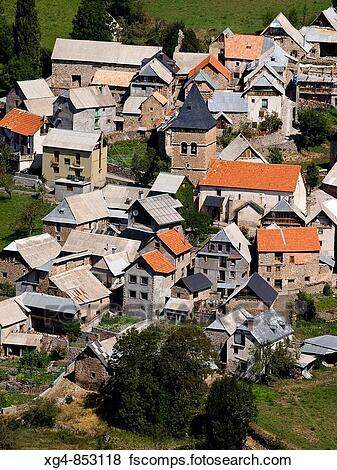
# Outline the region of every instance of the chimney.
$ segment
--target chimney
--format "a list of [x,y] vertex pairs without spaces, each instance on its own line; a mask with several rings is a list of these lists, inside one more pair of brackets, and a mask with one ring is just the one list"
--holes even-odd
[[239,242],[238,246],[239,252],[241,249],[241,242]]
[[254,317],[252,316],[248,318],[247,321],[248,330],[251,331],[253,330],[254,322]]
[[141,190],[139,192],[139,199],[144,199],[144,192],[145,191]]

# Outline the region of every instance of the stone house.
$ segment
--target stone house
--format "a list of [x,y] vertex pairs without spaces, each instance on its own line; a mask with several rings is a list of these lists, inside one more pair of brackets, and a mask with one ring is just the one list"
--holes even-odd
[[155,56],[150,60],[144,60],[144,64],[137,74],[133,78],[130,84],[130,96],[143,96],[150,97],[154,92],[158,92],[169,100],[173,94],[174,76],[171,69],[166,66],[159,58]]
[[224,347],[225,349],[222,354],[223,359],[226,364],[226,369],[231,372],[245,373],[249,376],[254,373],[250,369],[254,362],[253,354],[255,349],[268,345],[274,348],[278,345],[292,340],[293,331],[289,323],[283,315],[273,310],[268,310],[257,315],[247,318],[241,325],[237,327],[232,335],[228,338]]
[[336,145],[335,141],[337,140],[336,139],[332,142],[331,147],[332,147],[330,160],[330,164],[332,167],[325,177],[324,178],[322,182],[322,190],[326,193],[333,197],[337,197],[337,163],[335,163],[336,153],[336,148],[335,150]]
[[8,113],[11,109],[16,108],[21,108],[25,103],[27,101],[49,98],[50,99],[55,98],[54,95],[45,79],[38,79],[34,80],[17,81],[9,92],[6,97],[6,112]]
[[67,90],[60,95],[55,101],[53,105],[53,124],[55,128],[72,130],[80,132],[91,132],[100,131],[107,135],[116,130],[115,118],[116,116],[116,102],[108,86],[92,86],[88,87],[84,87]]
[[44,234],[16,240],[5,247],[0,253],[0,283],[8,283],[13,286],[18,279],[25,274],[57,257],[60,253],[61,247],[55,238],[48,234]]
[[129,96],[123,104],[122,113],[123,120],[121,125],[124,132],[141,132],[142,128],[141,123],[141,119],[142,115],[141,106],[147,99],[146,95],[141,97],[137,96]]
[[292,25],[286,16],[281,11],[263,31],[261,34],[266,37],[271,38],[293,57],[300,59],[304,58],[309,53],[312,46],[306,39],[304,35]]
[[[223,223],[237,220],[240,227],[245,227],[252,230],[257,227],[262,216],[283,198],[293,202],[301,211],[306,212],[306,191],[301,173],[301,166],[295,165],[258,163],[247,161],[234,161],[214,160],[205,178],[201,179],[199,183],[199,210],[208,212],[207,203],[207,197],[211,196],[220,199],[219,209],[215,215],[219,215],[216,221]],[[240,213],[244,209],[246,210]]]
[[264,64],[257,68],[244,78],[245,86],[242,96],[247,100],[248,108],[248,118],[251,122],[253,127],[257,127],[268,115],[275,113],[279,118],[284,119],[285,115],[283,108],[285,97],[285,90],[283,78],[269,66]]
[[162,253],[156,250],[144,253],[131,264],[129,268],[125,270],[125,277],[123,307],[124,313],[148,319],[159,317],[167,301],[170,297],[170,292],[174,282],[175,267]]
[[292,226],[297,227],[306,225],[306,217],[304,213],[290,201],[289,203],[286,199],[281,199],[276,205],[267,212],[264,215],[261,219],[261,224],[264,228],[272,224],[276,224],[279,226]]
[[321,256],[327,256],[336,259],[336,250],[337,246],[336,241],[337,231],[336,233],[337,217],[337,201],[333,198],[317,204],[309,213],[306,219],[306,225],[317,228],[318,237],[320,242],[320,250]]
[[[311,63],[299,64],[296,86],[298,98],[302,103],[314,101],[321,103],[331,104],[332,106],[336,106],[337,100],[337,66],[335,62],[328,58],[325,63],[321,58],[318,65],[314,59]],[[337,30],[336,33],[335,45],[337,41]]]
[[139,123],[142,130],[147,131],[151,130],[157,127],[157,125],[163,122],[165,117],[168,101],[166,97],[157,91],[149,96],[141,103],[140,108],[141,115]]
[[191,254],[192,246],[183,234],[175,228],[167,230],[157,233],[141,250],[141,254],[155,249],[161,252],[175,267],[175,283],[181,278],[188,275],[187,274],[191,264]]
[[229,313],[239,308],[245,308],[251,315],[255,315],[267,309],[272,308],[278,297],[278,293],[265,279],[255,272],[250,276],[246,282],[236,289],[233,292],[224,302],[224,310]]
[[308,286],[331,282],[332,275],[331,268],[326,264],[320,261],[320,244],[316,227],[285,227],[271,226],[266,229],[257,229],[257,236],[258,272],[264,278],[280,292],[285,293],[295,293]]
[[100,387],[105,383],[109,376],[108,369],[109,361],[113,351],[113,349],[117,341],[116,337],[113,336],[104,340],[97,340],[90,343],[79,353],[74,362],[74,379],[75,383],[86,390],[95,391],[99,391]]
[[[129,91],[130,83],[136,72],[132,71],[131,72],[127,72],[119,70],[115,70],[97,69],[94,75],[92,80],[91,85],[96,86],[108,86],[117,104],[121,102],[123,98]],[[119,130],[118,128],[115,130]]]
[[179,279],[174,285],[171,290],[171,298],[165,303],[164,314],[168,319],[178,322],[184,321],[193,316],[193,310],[199,310],[204,305],[206,300],[210,297],[212,284],[208,277],[201,273],[197,273]]
[[29,328],[30,324],[29,313],[29,309],[25,307],[22,303],[18,298],[14,297],[0,301],[0,356],[3,352],[3,343],[7,336],[12,333],[27,332]]
[[242,285],[248,280],[249,276],[251,257],[249,248],[250,244],[235,223],[231,224],[223,228],[215,235],[197,252],[195,260],[195,272],[205,274],[210,280],[212,284],[212,293],[218,293],[223,297],[227,297],[238,287]]
[[49,290],[53,295],[61,297],[69,298],[77,303],[80,308],[79,314],[81,323],[93,326],[97,325],[100,321],[104,313],[109,310],[110,302],[110,291],[92,274],[90,265],[85,265],[59,273],[49,277]]
[[106,184],[107,166],[107,146],[105,141],[101,132],[84,132],[62,129],[52,129],[45,138],[43,145],[42,172],[48,183],[53,184],[56,179],[65,179],[69,180],[69,188],[71,185],[71,181],[90,181],[92,189],[102,187]]
[[262,54],[273,47],[273,40],[270,38],[246,34],[235,34],[224,37],[224,64],[232,73],[232,84],[237,85],[245,71],[249,63],[259,60]]
[[222,136],[224,129],[232,128],[234,130],[239,130],[241,124],[247,122],[248,116],[248,104],[242,95],[242,92],[216,90],[213,94],[212,98],[208,100],[208,108],[217,123],[217,136]]
[[154,46],[148,46],[126,45],[119,42],[110,42],[66,39],[57,38],[54,47],[51,59],[52,64],[51,87],[58,90],[80,87],[85,87],[90,85],[97,69],[113,70],[125,72],[132,72],[136,73],[140,68],[144,59],[153,57],[161,48]]
[[217,84],[207,73],[201,70],[187,80],[184,86],[185,95],[187,96],[190,91],[194,83],[196,85],[201,95],[205,102],[212,97],[214,92],[217,88]]
[[197,73],[202,72],[213,81],[214,81],[216,85],[216,89],[220,90],[224,90],[228,88],[230,84],[231,80],[231,71],[222,64],[214,55],[210,54],[210,55],[189,71],[188,77],[189,79],[197,75]]
[[173,228],[181,229],[183,219],[177,210],[182,206],[179,200],[173,198],[167,194],[161,194],[154,196],[150,196],[146,198],[135,200],[128,210],[128,229],[132,229],[134,231],[146,232],[152,234]]
[[43,143],[48,130],[49,125],[48,121],[40,116],[32,114],[24,110],[13,108],[0,120],[0,131],[2,138],[10,147],[14,155],[14,164],[16,171],[21,171],[30,168],[33,162],[41,156],[43,151]]
[[67,197],[43,219],[43,230],[57,239],[62,246],[72,230],[84,231],[87,232],[100,230],[104,231],[110,223],[110,213],[105,200],[101,191],[92,191],[94,192]]
[[260,163],[268,163],[264,156],[259,153],[247,139],[240,133],[219,153],[218,158],[219,160],[232,161],[246,161]]
[[214,56],[222,63],[223,63],[225,59],[224,54],[224,42],[226,37],[229,37],[234,35],[233,31],[229,28],[227,27],[217,36],[216,37],[212,37],[210,42],[209,49],[209,54],[210,54]]
[[176,95],[180,95],[179,94],[182,88],[188,77],[189,71],[199,64],[210,55],[207,53],[185,52],[175,51],[173,55],[173,59],[177,67],[177,71],[175,73],[176,91]]
[[172,173],[183,175],[189,178],[193,185],[197,185],[199,179],[205,176],[210,164],[211,160],[216,154],[216,122],[209,111],[196,85],[194,84],[178,114],[168,121],[164,128],[166,153],[171,159],[171,169]]

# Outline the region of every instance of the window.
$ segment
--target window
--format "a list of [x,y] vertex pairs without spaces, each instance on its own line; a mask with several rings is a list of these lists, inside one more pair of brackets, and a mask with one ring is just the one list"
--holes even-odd
[[73,75],[71,77],[73,87],[74,86],[81,87],[81,75]]
[[132,298],[136,298],[136,291],[132,290],[130,290],[129,293],[129,297]]
[[99,117],[95,117],[94,122],[94,129],[96,130],[100,128],[99,119]]
[[283,258],[282,253],[277,252],[276,254],[275,252],[275,261],[278,262],[282,262],[283,260]]
[[58,165],[59,161],[59,156],[60,152],[58,151],[54,151],[54,163],[57,163]]
[[130,275],[129,277],[129,281],[132,285],[133,284],[137,283],[137,276],[133,275]]
[[295,262],[295,257],[291,255],[289,260],[290,264],[294,264]]
[[223,247],[223,245],[222,244],[218,244],[218,251],[222,251]]
[[208,261],[208,257],[207,256],[203,256],[203,259],[206,263]]
[[75,163],[76,165],[80,165],[80,154],[78,153],[76,153],[75,158]]
[[238,66],[240,66],[240,62],[238,61],[236,61],[235,65]]
[[267,266],[266,268],[266,272],[271,272],[272,268],[271,270],[271,266]]
[[221,196],[221,190],[217,190],[217,196]]
[[253,97],[251,101],[253,102],[251,103],[255,103],[255,99]]
[[261,101],[261,107],[264,109],[268,109],[268,99],[263,98]]
[[310,276],[306,276],[304,279],[305,279],[305,282],[310,282]]
[[156,249],[160,248],[160,242],[159,241],[155,241],[155,245],[154,243],[155,247],[156,248],[158,248]]
[[234,336],[234,340],[235,344],[238,344],[244,346],[245,344],[245,335],[244,335],[240,333],[235,333]]
[[58,174],[59,172],[59,167],[58,166],[54,166],[53,169],[54,173]]
[[3,278],[7,278],[7,272],[2,272],[2,274]]
[[193,299],[198,298],[198,292],[194,292],[196,293],[193,293]]
[[239,79],[240,78],[240,74],[238,72],[234,72],[234,74],[233,74],[235,79]]
[[235,271],[230,271],[229,276],[230,279],[235,279]]
[[281,266],[276,266],[275,270],[276,272],[280,272],[281,270]]
[[294,284],[295,283],[295,279],[288,279],[288,284]]
[[67,191],[72,192],[74,188],[73,187],[72,185],[66,185],[66,187]]
[[197,155],[197,144],[194,142],[192,142],[191,145],[191,152],[190,150],[191,155]]
[[181,298],[181,293],[178,292],[176,295],[177,295],[177,298]]
[[213,243],[210,244],[210,249],[211,251],[215,251],[216,247],[215,249],[215,244]]
[[57,223],[55,228],[56,232],[60,232],[61,230],[61,225],[58,223]]
[[141,292],[141,299],[144,300],[148,300],[148,293],[144,292]]
[[234,346],[233,350],[234,348],[234,354],[238,354],[239,352],[239,348],[236,346]]
[[64,164],[66,165],[70,165],[70,158],[64,158]]
[[187,170],[188,169],[190,168],[190,164],[188,163],[187,162],[185,166]]
[[282,280],[280,279],[276,279],[274,282],[274,287],[277,288],[282,289]]
[[123,122],[121,122],[117,121],[116,124],[116,131],[119,132],[123,132]]
[[91,372],[91,378],[94,379],[96,378],[96,373],[95,372]]
[[181,145],[181,154],[183,155],[187,155],[188,147],[186,142],[182,142]]
[[238,196],[238,200],[241,200],[241,194],[239,192]]
[[147,286],[148,284],[148,278],[146,277],[141,277],[141,285]]
[[318,234],[323,234],[323,228],[320,227],[316,230],[318,230]]
[[207,275],[208,274],[208,270],[207,269],[203,269],[203,273]]

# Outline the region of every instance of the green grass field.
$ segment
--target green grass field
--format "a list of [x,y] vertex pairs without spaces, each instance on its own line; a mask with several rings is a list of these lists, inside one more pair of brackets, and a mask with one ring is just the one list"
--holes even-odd
[[337,449],[337,422],[335,418],[335,411],[337,399],[337,369],[328,369],[324,369],[314,372],[313,380],[283,380],[277,383],[271,388],[263,386],[255,386],[255,391],[259,413],[256,422],[259,427],[280,439],[289,447],[299,449]]
[[[72,29],[72,20],[77,10],[80,0],[36,0],[42,37],[42,45],[52,51],[56,37],[68,37]],[[16,0],[3,0],[6,15],[9,21],[13,21],[15,13]]]
[[141,157],[145,155],[147,151],[147,142],[142,140],[125,140],[123,141],[118,141],[111,145],[108,151],[108,163],[115,164],[121,166],[125,168],[130,168],[131,166],[134,155],[138,155]]
[[[306,22],[311,21],[317,12],[330,5],[330,0],[298,0],[294,1],[290,0],[270,0],[267,4],[260,0],[149,0],[145,0],[146,9],[150,15],[170,21],[183,20],[187,26],[197,29],[211,30],[214,29],[220,31],[229,26],[235,32],[252,33],[262,29],[265,25],[263,23],[263,18],[266,13],[278,14],[281,11],[286,14],[294,7],[296,10],[299,21],[302,22],[303,16],[306,16]],[[303,14],[304,6],[307,5],[307,11],[306,15]]]

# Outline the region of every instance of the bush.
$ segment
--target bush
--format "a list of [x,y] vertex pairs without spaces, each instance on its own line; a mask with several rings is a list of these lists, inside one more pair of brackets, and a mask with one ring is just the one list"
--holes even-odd
[[226,127],[223,131],[222,135],[219,137],[218,137],[217,141],[218,145],[220,145],[226,148],[235,137],[236,136],[233,132],[232,128],[230,127]]
[[6,282],[0,285],[0,295],[6,297],[13,297],[17,294],[16,293],[15,287],[14,287],[7,282]]
[[331,285],[328,283],[326,283],[323,288],[323,295],[329,297],[333,295],[333,291]]
[[275,132],[281,128],[282,126],[282,120],[281,120],[276,112],[272,112],[271,114],[267,113],[264,120],[259,124],[259,129],[263,131],[265,131],[269,133]]
[[32,370],[37,369],[46,369],[49,364],[50,360],[49,356],[45,353],[37,351],[26,351],[23,355],[19,360],[19,370],[26,369]]
[[239,133],[240,133],[245,137],[248,139],[252,137],[254,134],[254,132],[251,123],[250,123],[246,121],[245,122],[241,122],[239,128]]
[[300,142],[300,146],[305,148],[322,144],[327,138],[330,132],[329,121],[326,114],[323,109],[305,109],[299,110],[298,115],[298,121],[296,127],[300,130],[301,134]]
[[55,420],[58,413],[58,408],[56,404],[53,400],[44,399],[38,398],[29,408],[24,414],[23,419],[25,424],[30,427],[51,427],[55,424]]
[[269,148],[269,150],[268,159],[269,163],[276,164],[282,164],[284,161],[283,153],[281,149],[275,146],[273,146]]
[[306,171],[306,176],[305,178],[308,185],[311,190],[319,184],[319,171],[318,166],[314,163],[310,164],[309,164]]
[[298,294],[296,302],[296,311],[297,309],[299,319],[302,319],[306,321],[311,321],[315,319],[316,318],[317,310],[313,295],[312,294],[301,291]]
[[15,435],[9,423],[2,417],[0,417],[0,450],[11,450],[16,448],[16,442]]
[[62,329],[63,334],[67,335],[68,338],[70,342],[73,342],[77,340],[81,334],[81,324],[75,321],[67,321],[67,322],[63,324]]
[[58,344],[52,350],[50,354],[50,358],[53,360],[60,360],[64,359],[67,355],[67,349],[64,345]]

